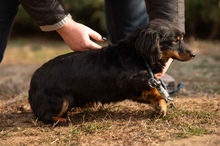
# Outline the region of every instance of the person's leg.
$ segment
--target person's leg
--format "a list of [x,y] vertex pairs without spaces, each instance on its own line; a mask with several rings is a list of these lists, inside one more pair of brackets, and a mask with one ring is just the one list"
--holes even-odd
[[11,30],[14,20],[16,14],[18,10],[18,8],[19,2],[16,0],[0,0],[0,64],[3,58],[4,52],[7,45],[8,39],[10,35]]
[[124,38],[130,34],[137,29],[137,28],[146,26],[148,22],[148,17],[146,9],[145,1],[143,0],[105,0],[104,5],[105,15],[107,27],[108,34],[111,42],[113,44],[115,44],[120,40]]
[[165,19],[170,21],[174,23],[183,33],[184,35],[185,31],[185,5],[184,0],[146,0],[147,12],[149,16],[150,21],[154,19]]

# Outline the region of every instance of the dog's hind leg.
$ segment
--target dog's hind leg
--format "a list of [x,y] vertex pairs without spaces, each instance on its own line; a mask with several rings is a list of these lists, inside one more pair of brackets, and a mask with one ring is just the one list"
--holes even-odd
[[54,121],[55,122],[59,122],[66,123],[67,121],[67,119],[62,117],[67,113],[69,106],[69,101],[68,100],[64,100],[62,106],[61,110],[58,115],[52,117],[52,118]]

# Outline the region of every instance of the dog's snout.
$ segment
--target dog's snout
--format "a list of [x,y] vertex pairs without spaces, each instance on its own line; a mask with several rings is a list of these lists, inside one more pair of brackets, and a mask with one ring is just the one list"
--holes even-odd
[[196,55],[195,53],[191,53],[190,55],[193,59]]

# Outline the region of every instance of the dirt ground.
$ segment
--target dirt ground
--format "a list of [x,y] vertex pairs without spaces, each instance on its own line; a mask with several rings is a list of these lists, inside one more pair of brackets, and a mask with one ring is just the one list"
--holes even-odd
[[25,39],[9,41],[9,46],[5,54],[5,58],[0,66],[0,115],[1,119],[0,126],[0,145],[6,146],[11,145],[25,146],[38,145],[67,145],[76,146],[80,145],[91,146],[100,146],[104,145],[117,146],[127,145],[136,146],[144,146],[148,145],[153,146],[188,146],[192,145],[197,146],[220,146],[220,51],[220,42],[196,41],[188,44],[197,54],[196,58],[188,62],[183,63],[175,61],[167,72],[175,78],[177,83],[183,82],[184,86],[179,93],[172,96],[175,100],[168,107],[168,115],[162,118],[157,117],[152,108],[148,105],[132,102],[127,100],[122,102],[89,109],[75,109],[69,113],[69,117],[70,123],[64,126],[46,125],[36,119],[33,115],[30,109],[27,98],[30,79],[33,72],[42,64],[51,58],[69,51],[63,43],[59,42],[45,42],[37,40],[29,41]]

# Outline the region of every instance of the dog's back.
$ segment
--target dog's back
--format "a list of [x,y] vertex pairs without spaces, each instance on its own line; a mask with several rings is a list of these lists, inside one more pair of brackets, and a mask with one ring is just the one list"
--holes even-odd
[[[30,84],[29,97],[29,101],[34,114],[38,118],[46,123],[50,123],[55,121],[50,117],[56,116],[62,110],[64,101],[68,101],[68,108],[75,107],[83,107],[87,104],[95,102],[107,103],[121,101],[131,96],[135,93],[134,88],[135,84],[133,84],[131,79],[130,81],[128,78],[131,74],[137,72],[143,68],[142,64],[139,60],[139,58],[132,58],[135,60],[131,60],[131,57],[126,56],[126,54],[135,56],[131,52],[120,54],[119,48],[115,48],[111,46],[111,47],[104,48],[101,50],[82,52],[71,53],[59,56],[49,61],[42,66],[34,73]],[[133,64],[133,67],[130,66]]]

